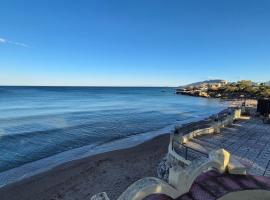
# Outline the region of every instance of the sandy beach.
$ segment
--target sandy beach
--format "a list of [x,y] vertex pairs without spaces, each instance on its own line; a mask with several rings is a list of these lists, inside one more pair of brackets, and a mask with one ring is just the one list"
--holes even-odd
[[9,185],[2,188],[0,188],[0,194],[1,200],[63,200],[89,199],[92,195],[99,192],[106,191],[112,200],[116,199],[130,184],[139,179],[148,176],[156,176],[156,167],[160,160],[167,152],[169,140],[169,135],[162,135],[135,147],[127,149],[109,152],[70,162],[66,163],[46,172]]
[[125,200],[145,200],[170,198],[174,200],[180,199],[211,200],[240,198],[265,197],[264,192],[270,193],[270,58],[270,1],[264,0],[259,3],[252,1],[166,1],[78,0],[38,1],[34,0],[20,1],[3,0],[0,7],[0,85],[0,200],[116,200],[120,197]]
[[[131,184],[137,180],[148,176],[157,176],[157,166],[161,159],[166,155],[169,142],[169,134],[165,134],[145,142],[137,146],[125,149],[108,152],[64,163],[47,171],[5,186],[0,189],[0,194],[1,200],[75,200],[90,199],[93,194],[105,191],[112,200],[114,200]],[[238,101],[229,101],[229,105],[234,106],[240,103]]]

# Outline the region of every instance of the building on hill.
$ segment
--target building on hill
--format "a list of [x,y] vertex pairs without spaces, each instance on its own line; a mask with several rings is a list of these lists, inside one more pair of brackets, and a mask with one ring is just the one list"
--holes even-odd
[[181,94],[195,96],[206,97],[210,97],[208,93],[209,90],[214,91],[219,89],[224,86],[228,84],[228,82],[224,80],[206,80],[208,81],[198,82],[177,88],[176,91],[177,94]]
[[228,84],[228,82],[224,80],[220,80],[216,82],[212,82],[208,84],[208,87],[212,89],[217,88],[223,87],[224,86]]

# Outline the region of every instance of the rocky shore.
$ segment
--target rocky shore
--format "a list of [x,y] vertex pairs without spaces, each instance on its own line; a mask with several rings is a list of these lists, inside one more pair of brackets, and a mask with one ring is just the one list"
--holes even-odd
[[221,80],[214,80],[210,81],[207,81],[196,83],[181,87],[176,88],[176,94],[179,94],[193,96],[208,98],[234,99],[256,99],[261,98],[270,97],[270,86],[269,86],[264,83],[255,83],[251,81],[246,80],[235,82],[237,83],[228,83],[227,81]]

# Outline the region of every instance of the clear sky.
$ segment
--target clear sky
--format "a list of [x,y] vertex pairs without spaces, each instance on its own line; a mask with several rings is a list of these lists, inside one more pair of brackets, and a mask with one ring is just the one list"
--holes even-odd
[[240,79],[251,79],[255,81],[270,81],[270,0],[139,0],[1,0],[0,7],[0,85],[114,85],[121,86],[176,86],[192,82],[208,79],[219,78],[234,81]]

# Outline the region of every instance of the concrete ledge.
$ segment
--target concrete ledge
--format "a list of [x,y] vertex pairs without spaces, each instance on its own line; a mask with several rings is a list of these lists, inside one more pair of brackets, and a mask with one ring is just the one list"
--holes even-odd
[[[223,116],[216,122],[213,121],[213,123],[209,125],[210,127],[198,129],[192,131],[184,135],[180,136],[180,143],[183,144],[187,143],[188,141],[189,140],[198,136],[205,135],[209,134],[220,133],[220,129],[227,126],[232,124],[234,121],[235,120],[240,118],[241,116],[241,109],[234,109],[231,114],[226,115],[226,117]],[[181,127],[179,127],[179,130],[181,130]]]
[[177,160],[187,165],[188,165],[192,162],[188,160],[187,160],[175,152],[172,148],[172,144],[170,142],[168,149],[168,153]]
[[126,189],[126,191],[122,193],[118,200],[141,200],[148,196],[152,194],[164,194],[174,199],[180,196],[180,194],[177,190],[167,183],[157,178],[152,177],[148,177],[139,180],[134,183]]
[[230,161],[228,165],[228,172],[231,174],[240,174],[244,175],[248,172],[247,171],[246,167],[239,162],[234,156],[231,156]]
[[169,184],[171,185],[179,191],[181,195],[188,192],[195,179],[203,172],[207,171],[214,168],[215,169],[221,173],[223,173],[226,169],[229,162],[230,156],[229,152],[223,149],[218,149],[220,150],[213,151],[209,154],[209,158],[204,158],[193,161],[187,168],[179,170],[180,169],[176,167],[170,168],[169,175]]
[[[230,153],[223,149],[215,150],[209,153],[209,158],[202,158],[195,160],[185,167],[177,166],[179,165],[174,166],[169,169],[169,174],[168,183],[157,178],[153,177],[147,177],[139,180],[134,183],[127,188],[121,195],[117,200],[141,200],[150,195],[155,194],[164,194],[174,199],[188,192],[196,178],[204,172],[215,169],[221,173],[224,173],[227,169],[232,172],[238,174],[243,172],[243,166],[235,158],[231,158]],[[90,200],[109,200],[106,193],[103,192],[93,196]],[[169,148],[170,154],[175,155],[170,143]],[[183,159],[176,154],[175,156],[179,159]],[[230,164],[230,168],[228,167]]]

